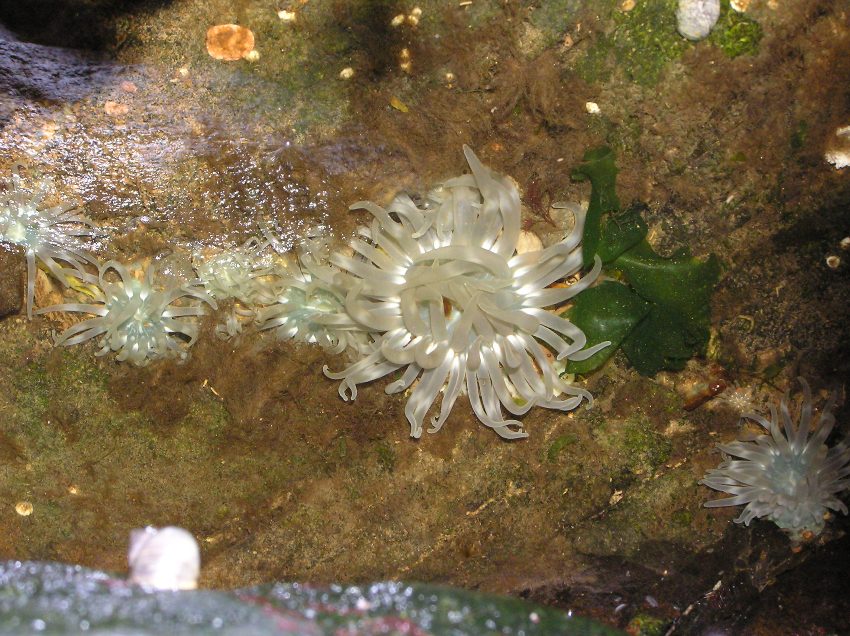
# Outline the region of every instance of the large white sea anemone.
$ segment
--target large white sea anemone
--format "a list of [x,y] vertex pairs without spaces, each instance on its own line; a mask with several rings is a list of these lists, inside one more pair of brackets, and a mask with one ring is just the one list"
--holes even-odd
[[194,318],[205,314],[203,304],[216,305],[197,280],[181,284],[156,282],[156,263],[152,264],[144,271],[132,271],[117,261],[109,261],[100,266],[98,276],[84,274],[85,286],[92,297],[92,303],[67,303],[39,309],[38,313],[62,311],[88,313],[96,316],[71,326],[56,338],[56,344],[69,346],[100,337],[98,356],[117,351],[117,359],[143,366],[153,358],[172,356],[184,358],[187,350],[197,339],[199,328]]
[[700,483],[733,496],[706,502],[707,507],[747,505],[735,522],[747,525],[755,518],[766,517],[788,532],[796,540],[822,532],[828,510],[848,512],[847,506],[838,498],[838,494],[850,487],[850,446],[845,439],[830,448],[826,443],[836,420],[831,412],[834,396],[824,406],[818,418],[814,418],[811,392],[807,383],[801,379],[803,398],[799,408],[799,422],[795,424],[786,399],[782,399],[778,408],[771,404],[771,416],[769,420],[757,414],[747,414],[742,417],[757,422],[769,435],[752,436],[718,447],[728,456],[719,467],[708,472]]
[[[31,319],[35,291],[36,257],[61,282],[68,284],[67,275],[83,275],[85,263],[94,263],[93,259],[84,252],[78,238],[92,235],[92,223],[78,212],[76,204],[64,203],[51,207],[43,207],[44,200],[53,187],[49,179],[37,183],[33,191],[26,187],[20,175],[15,171],[12,175],[11,186],[0,196],[0,241],[20,246],[24,249],[27,265],[27,285],[26,302],[27,314]],[[61,261],[73,268],[69,270],[56,261]]]
[[598,259],[590,272],[580,279],[576,278],[583,262],[580,247],[584,218],[578,218],[571,234],[562,242],[540,251],[517,254],[517,242],[520,235],[520,199],[513,182],[485,167],[468,147],[463,148],[472,173],[452,179],[430,193],[420,206],[407,195],[399,195],[387,209],[366,201],[351,207],[367,210],[374,218],[369,226],[359,228],[360,237],[350,243],[355,255],[333,254],[329,260],[347,274],[336,278],[335,285],[345,291],[344,312],[374,338],[365,356],[338,373],[324,369],[327,376],[342,380],[339,392],[344,399],[355,399],[358,385],[399,371],[401,375],[385,388],[388,394],[411,390],[405,410],[413,438],[421,435],[426,414],[442,392],[439,413],[431,418],[429,433],[442,427],[459,395],[465,391],[477,418],[505,438],[527,437],[520,420],[504,417],[502,408],[518,417],[536,405],[565,411],[575,408],[591,394],[563,380],[553,366],[552,353],[559,359],[585,359],[609,343],[583,350],[587,339],[578,327],[544,308],[558,306],[592,284],[602,267]]

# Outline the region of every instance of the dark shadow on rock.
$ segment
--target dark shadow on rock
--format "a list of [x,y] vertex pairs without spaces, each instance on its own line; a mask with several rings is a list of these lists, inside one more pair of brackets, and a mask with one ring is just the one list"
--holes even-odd
[[[631,560],[616,556],[587,557],[588,566],[582,573],[568,575],[562,581],[516,591],[519,596],[542,604],[571,610],[623,628],[647,615],[666,622],[665,634],[727,635],[757,633],[822,633],[809,629],[825,629],[827,633],[842,633],[844,617],[850,615],[850,599],[846,574],[850,565],[850,520],[843,517],[831,522],[817,541],[796,550],[786,535],[770,522],[755,522],[749,527],[731,525],[721,541],[697,553],[688,553],[678,546],[660,542],[649,542],[641,547],[638,558]],[[766,624],[769,631],[758,631]]]
[[115,24],[118,19],[127,14],[151,12],[169,4],[170,0],[3,0],[0,3],[0,22],[24,40],[38,44],[95,51],[106,51],[117,47]]
[[71,50],[17,41],[12,34],[0,28],[0,94],[13,98],[54,102],[74,102],[114,80],[118,67],[90,55]]

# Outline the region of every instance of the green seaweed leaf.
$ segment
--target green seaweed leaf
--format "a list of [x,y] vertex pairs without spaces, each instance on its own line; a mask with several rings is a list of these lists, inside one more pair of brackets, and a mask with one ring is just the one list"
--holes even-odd
[[601,233],[597,252],[604,264],[609,264],[629,249],[638,245],[646,236],[648,229],[646,224],[640,215],[640,211],[646,206],[633,205],[624,212],[611,212],[602,222]]
[[622,280],[626,285],[607,281],[578,295],[573,306],[564,315],[586,333],[589,347],[609,339],[613,344],[585,361],[568,363],[567,372],[589,373],[603,364],[620,345],[633,366],[643,375],[653,375],[661,370],[681,370],[689,358],[704,351],[709,339],[710,297],[721,272],[714,254],[705,259],[694,258],[686,248],[670,257],[659,256],[646,241],[647,226],[640,213],[644,206],[634,205],[621,213],[615,190],[616,169],[613,152],[607,146],[585,152],[584,161],[573,173],[573,179],[590,180],[592,189],[583,238],[583,264],[590,267],[596,254],[602,259],[604,271]]
[[591,184],[591,195],[588,210],[586,215],[583,239],[583,264],[586,268],[593,263],[594,255],[598,253],[602,227],[602,215],[608,212],[619,210],[619,201],[616,194],[616,179],[617,169],[615,164],[613,151],[607,147],[600,147],[586,151],[583,159],[583,163],[574,169],[572,175],[573,179],[579,181],[589,180]]
[[703,328],[687,320],[686,316],[658,305],[652,305],[646,317],[623,341],[622,348],[632,366],[642,375],[651,376],[662,370],[678,371],[684,368],[687,360],[704,349],[708,341],[709,333],[707,328]]
[[569,373],[577,373],[586,374],[596,369],[609,359],[624,340],[650,311],[651,304],[641,298],[626,285],[612,281],[606,281],[581,293],[576,298],[573,306],[562,315],[581,329],[587,338],[587,346],[591,347],[607,340],[613,343],[586,360],[580,361],[569,361],[565,370]]
[[645,240],[623,254],[610,265],[622,274],[637,293],[653,305],[649,314],[623,342],[623,349],[632,365],[643,375],[652,375],[662,370],[681,370],[689,358],[704,351],[709,339],[710,309],[710,298],[720,273],[719,264],[714,254],[703,260],[692,257],[686,249],[668,258],[657,255]]
[[720,270],[718,260],[713,254],[704,260],[693,257],[685,249],[668,258],[657,255],[650,245],[644,240],[633,248],[623,253],[609,266],[621,272],[638,294],[644,298],[670,311],[682,314],[688,321],[707,327],[710,319],[710,300],[713,288],[719,277]]

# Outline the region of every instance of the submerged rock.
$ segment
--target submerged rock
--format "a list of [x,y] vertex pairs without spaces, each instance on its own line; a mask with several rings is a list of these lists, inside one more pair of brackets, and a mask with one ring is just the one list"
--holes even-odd
[[352,587],[332,586],[324,588],[294,583],[270,584],[228,592],[208,591],[147,592],[101,571],[57,563],[9,561],[0,565],[0,634],[80,633],[151,635],[158,634],[284,635],[367,634],[451,634],[458,636],[487,633],[512,634],[550,634],[604,636],[620,633],[597,623],[556,610],[544,608],[519,599],[498,597],[430,585],[384,582]]

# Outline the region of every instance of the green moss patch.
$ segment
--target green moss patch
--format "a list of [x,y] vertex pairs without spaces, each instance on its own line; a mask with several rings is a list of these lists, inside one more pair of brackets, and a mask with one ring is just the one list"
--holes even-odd
[[721,16],[708,39],[712,43],[719,47],[728,57],[733,58],[743,55],[752,55],[757,52],[763,34],[761,26],[754,20],[743,13],[739,13],[731,9],[728,0],[723,0],[722,5]]

